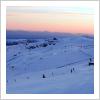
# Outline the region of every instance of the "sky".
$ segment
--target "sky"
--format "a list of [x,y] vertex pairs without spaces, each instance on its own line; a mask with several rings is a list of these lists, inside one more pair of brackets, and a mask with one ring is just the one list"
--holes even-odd
[[88,7],[66,7],[60,6],[62,7],[50,6],[37,6],[33,7],[31,6],[27,7],[23,6],[25,7],[19,6],[21,7],[14,6],[10,6],[8,7],[7,8],[7,12],[6,17],[7,25],[6,23],[7,30],[14,30],[31,31],[41,31],[56,32],[63,33],[61,32],[67,33],[71,33],[75,34],[79,33],[86,34],[93,34],[94,32],[94,20],[93,18],[94,14],[94,10],[92,8]]

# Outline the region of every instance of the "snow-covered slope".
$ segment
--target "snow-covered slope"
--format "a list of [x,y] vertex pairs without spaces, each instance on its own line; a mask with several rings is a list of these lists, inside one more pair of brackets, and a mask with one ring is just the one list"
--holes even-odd
[[89,94],[94,93],[94,67],[93,65],[89,66],[90,59],[90,57],[93,63],[94,55],[94,46],[93,44],[94,40],[92,39],[79,36],[69,36],[71,37],[60,38],[40,39],[31,40],[23,39],[17,40],[11,39],[7,40],[7,89],[7,93],[32,93],[37,94],[35,93],[41,94],[45,93],[46,94],[52,94],[58,93],[63,94],[61,93],[67,94],[72,93],[76,94],[77,93],[87,93]]

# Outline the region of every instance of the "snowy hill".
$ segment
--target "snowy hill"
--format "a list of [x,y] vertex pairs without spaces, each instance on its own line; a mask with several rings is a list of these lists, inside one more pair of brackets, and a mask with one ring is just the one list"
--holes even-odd
[[7,66],[7,93],[32,93],[37,94],[35,93],[42,94],[59,94],[57,93],[64,94],[68,94],[72,93],[76,94],[85,93],[89,94],[94,93],[94,65],[92,64],[89,67],[90,58],[93,64],[94,54],[94,40],[90,38],[79,36],[68,36],[64,38],[59,38],[39,39],[7,39]]

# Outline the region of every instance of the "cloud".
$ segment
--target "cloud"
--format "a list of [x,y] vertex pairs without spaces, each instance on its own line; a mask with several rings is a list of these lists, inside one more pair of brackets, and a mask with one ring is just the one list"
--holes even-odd
[[62,7],[58,6],[60,7],[52,6],[41,6],[31,7],[33,6],[28,7],[24,7],[20,6],[21,7],[13,6],[11,7],[7,7],[7,13],[16,13],[14,12],[19,13],[73,13],[88,14],[94,14],[94,9],[93,8],[85,7]]

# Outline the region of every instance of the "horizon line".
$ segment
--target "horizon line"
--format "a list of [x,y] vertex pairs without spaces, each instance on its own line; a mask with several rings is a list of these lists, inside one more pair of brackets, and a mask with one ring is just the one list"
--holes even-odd
[[67,32],[62,32],[52,31],[54,32],[50,31],[45,31],[47,30],[41,31],[35,31],[23,30],[16,30],[6,29],[6,33],[8,31],[13,31],[22,32],[20,31],[25,32],[31,32],[29,33],[36,32],[41,32],[42,34],[42,32],[55,33],[60,33],[69,34],[78,35],[76,34],[80,35],[78,34],[90,35],[94,35],[94,33],[80,33],[82,32],[77,33]]

